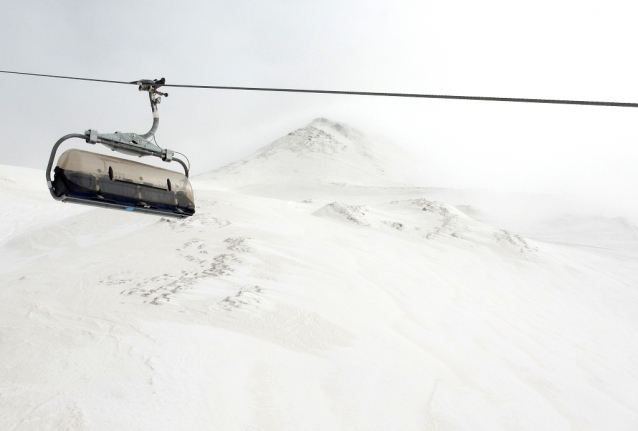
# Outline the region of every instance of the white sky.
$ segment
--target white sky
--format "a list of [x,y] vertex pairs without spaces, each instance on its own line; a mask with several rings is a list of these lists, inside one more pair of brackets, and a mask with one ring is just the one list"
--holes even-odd
[[[638,4],[634,1],[327,1],[315,2],[289,1],[178,2],[156,1],[3,1],[0,17],[0,69],[121,80],[165,77],[169,83],[282,87],[638,102],[638,59],[635,48],[638,37]],[[157,137],[160,144],[188,155],[197,174],[231,162],[320,116],[350,124],[366,133],[384,135],[423,160],[424,185],[581,194],[606,204],[611,215],[638,212],[638,109],[380,98],[177,89],[167,89],[171,96],[160,105],[162,120]],[[146,132],[151,122],[146,95],[126,86],[0,75],[0,163],[44,169],[52,144],[62,135],[86,130]]]

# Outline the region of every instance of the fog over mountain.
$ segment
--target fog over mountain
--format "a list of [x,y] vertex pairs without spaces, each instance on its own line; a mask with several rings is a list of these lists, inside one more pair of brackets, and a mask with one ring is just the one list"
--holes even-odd
[[0,165],[0,197],[5,203],[0,241],[0,429],[279,430],[540,430],[636,429],[638,425],[638,315],[638,227],[623,217],[607,217],[573,197],[429,187],[420,181],[423,167],[398,146],[331,119],[319,118],[238,161],[192,178],[198,213],[184,221],[59,203],[49,197],[42,171]]

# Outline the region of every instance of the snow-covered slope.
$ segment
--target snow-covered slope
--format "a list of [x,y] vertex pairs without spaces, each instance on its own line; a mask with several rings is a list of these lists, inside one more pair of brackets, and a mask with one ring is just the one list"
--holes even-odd
[[318,119],[309,126],[232,165],[194,180],[197,215],[184,221],[56,203],[47,195],[42,172],[0,165],[1,198],[10,211],[2,215],[0,247],[0,430],[103,430],[107,429],[184,430],[635,430],[638,426],[638,244],[635,226],[628,221],[574,213],[566,216],[544,197],[414,187],[402,183],[399,151],[378,145],[343,125]]

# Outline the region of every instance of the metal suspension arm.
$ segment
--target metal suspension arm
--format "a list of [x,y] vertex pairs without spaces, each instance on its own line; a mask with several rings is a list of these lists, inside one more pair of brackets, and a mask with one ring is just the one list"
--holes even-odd
[[[151,106],[153,118],[153,123],[151,129],[147,133],[140,136],[146,139],[152,138],[157,130],[159,126],[159,115],[158,106],[157,106],[160,102],[159,96],[154,99],[154,93],[151,91],[149,91],[149,98]],[[160,93],[160,94],[168,96],[168,93]]]
[[165,79],[163,78],[157,80],[144,80],[136,81],[139,91],[147,91],[149,94],[149,99],[152,111],[153,119],[153,123],[151,129],[147,133],[140,136],[146,139],[151,138],[157,130],[159,125],[159,116],[158,105],[161,101],[161,96],[168,97],[168,93],[163,93],[157,90],[159,87],[165,84]]
[[139,85],[139,91],[147,91],[149,94],[149,99],[153,116],[153,123],[151,129],[146,134],[140,135],[133,133],[125,133],[117,132],[110,134],[100,134],[95,130],[86,130],[87,143],[100,143],[115,151],[134,156],[154,156],[160,158],[165,162],[178,161],[184,168],[187,178],[189,170],[182,161],[174,158],[174,151],[167,149],[163,149],[149,139],[153,137],[159,126],[159,116],[158,105],[161,101],[161,96],[168,97],[168,94],[158,91],[158,88],[165,84],[165,78],[157,80],[142,80],[131,82]]

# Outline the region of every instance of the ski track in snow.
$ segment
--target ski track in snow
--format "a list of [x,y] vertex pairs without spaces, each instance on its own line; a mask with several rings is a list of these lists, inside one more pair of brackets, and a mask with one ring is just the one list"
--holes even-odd
[[548,197],[413,187],[404,174],[405,156],[392,145],[373,140],[346,125],[319,118],[236,163],[193,179],[198,213],[186,221],[60,204],[48,196],[41,171],[0,166],[0,196],[11,208],[2,216],[0,290],[0,430],[92,430],[115,429],[158,430],[423,430],[638,430],[638,228],[628,220],[568,210]]

